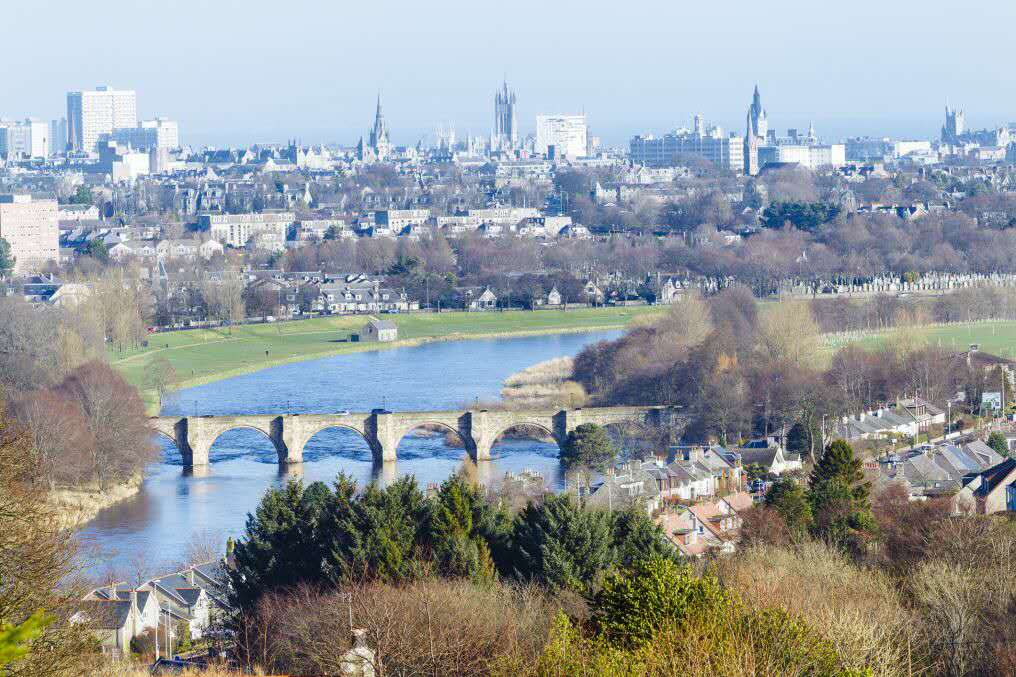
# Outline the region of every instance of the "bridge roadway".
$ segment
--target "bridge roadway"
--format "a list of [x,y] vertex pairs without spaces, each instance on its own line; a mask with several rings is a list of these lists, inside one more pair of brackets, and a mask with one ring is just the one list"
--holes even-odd
[[606,425],[630,422],[658,426],[669,425],[678,411],[663,407],[608,407],[602,408],[519,410],[466,410],[399,413],[379,410],[369,413],[238,415],[226,416],[153,417],[149,421],[151,429],[175,442],[183,457],[184,465],[191,467],[208,465],[210,447],[222,433],[232,429],[245,428],[260,431],[272,441],[282,464],[302,463],[305,444],[319,432],[331,428],[353,429],[364,438],[372,451],[377,464],[395,462],[398,444],[406,434],[422,426],[434,426],[455,432],[462,440],[471,458],[475,460],[489,460],[493,443],[506,431],[520,425],[532,426],[547,432],[560,446],[571,431],[583,423]]

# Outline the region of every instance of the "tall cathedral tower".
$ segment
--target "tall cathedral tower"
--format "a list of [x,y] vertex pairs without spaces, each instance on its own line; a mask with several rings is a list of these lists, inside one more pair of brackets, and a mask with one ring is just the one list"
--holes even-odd
[[494,126],[492,138],[492,149],[506,150],[515,148],[518,143],[518,123],[516,110],[517,100],[516,92],[510,90],[505,80],[502,89],[495,95],[495,111]]
[[372,150],[377,161],[382,162],[388,159],[391,153],[392,146],[390,140],[389,131],[383,113],[381,96],[379,91],[377,102],[376,114],[373,126],[369,136],[369,140],[368,145]]
[[749,109],[751,128],[755,135],[763,139],[768,135],[768,124],[766,111],[762,106],[760,94],[757,83],[754,89],[752,103]]
[[753,94],[752,101],[746,116],[746,129],[743,144],[743,171],[748,176],[756,176],[759,170],[758,150],[760,143],[765,141],[768,131],[768,124],[766,111],[762,106],[760,92],[756,83]]
[[953,109],[947,104],[945,110],[945,124],[942,129],[941,136],[941,142],[955,145],[960,143],[960,137],[964,135],[965,131],[965,114],[963,110]]

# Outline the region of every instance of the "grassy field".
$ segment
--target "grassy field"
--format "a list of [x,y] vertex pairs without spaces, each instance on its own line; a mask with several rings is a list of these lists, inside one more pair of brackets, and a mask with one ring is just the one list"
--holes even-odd
[[964,351],[973,343],[979,344],[981,351],[1016,360],[1016,321],[980,321],[978,322],[936,325],[912,328],[900,328],[879,332],[861,333],[849,335],[834,334],[826,337],[826,345],[831,351],[850,343],[856,343],[866,348],[875,348],[889,340],[895,340],[902,335],[908,338],[951,350]]
[[[320,317],[303,321],[242,326],[231,329],[198,329],[150,335],[148,348],[124,353],[111,353],[110,360],[129,381],[145,389],[145,377],[151,362],[159,356],[168,360],[179,377],[175,387],[188,387],[295,361],[378,348],[378,344],[348,343],[350,333],[359,331],[368,319],[364,316]],[[447,340],[533,334],[575,332],[622,328],[637,317],[659,314],[665,308],[639,306],[611,308],[474,313],[408,314],[383,316],[399,325],[399,341],[382,347],[404,346],[432,340]],[[155,399],[154,393],[144,392],[151,409]]]

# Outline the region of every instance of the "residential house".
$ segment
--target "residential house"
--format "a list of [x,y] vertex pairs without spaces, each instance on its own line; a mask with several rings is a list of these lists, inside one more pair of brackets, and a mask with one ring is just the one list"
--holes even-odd
[[484,311],[496,309],[497,305],[497,296],[491,291],[489,287],[482,288],[476,287],[456,288],[456,299],[459,306],[468,311]]
[[1016,512],[1016,458],[1007,458],[986,470],[966,476],[963,487],[954,498],[954,510],[959,513],[972,514],[993,514],[1001,512]]
[[207,261],[218,255],[219,256],[224,255],[224,248],[222,244],[216,240],[212,239],[208,239],[198,247],[198,254],[202,259]]
[[589,279],[584,286],[583,295],[586,303],[597,305],[603,304],[605,298],[605,294],[595,282]]
[[730,451],[721,446],[704,447],[697,445],[677,445],[670,448],[669,453],[675,458],[669,467],[682,469],[694,476],[706,479],[705,483],[699,482],[695,488],[704,487],[709,493],[696,492],[698,496],[707,495],[712,496],[741,491],[744,486],[744,479],[741,456],[736,452]]
[[158,626],[159,617],[158,602],[150,590],[136,589],[123,583],[118,583],[91,591],[85,597],[78,610],[71,618],[72,622],[88,624],[94,631],[102,649],[105,653],[120,654],[129,653],[131,640]]
[[223,563],[219,560],[193,565],[177,572],[148,580],[142,587],[152,592],[164,614],[163,622],[168,618],[177,623],[186,623],[191,639],[199,639],[204,635],[218,614],[228,609],[227,594],[227,582]]
[[548,294],[546,302],[548,306],[558,306],[562,304],[562,295],[555,285]]
[[167,239],[159,242],[156,246],[156,251],[159,258],[164,260],[169,259],[179,259],[194,260],[198,255],[199,242],[195,240],[173,239]]
[[94,589],[85,596],[78,611],[71,618],[72,622],[87,623],[94,629],[104,651],[122,654],[129,651],[132,639],[169,622],[175,625],[186,624],[190,637],[196,639],[202,637],[218,613],[227,608],[226,595],[227,582],[222,562],[214,561],[191,566],[181,571],[151,579],[136,588],[124,583],[117,583]]
[[656,467],[654,463],[644,463],[632,462],[626,464],[620,469],[605,476],[599,484],[591,489],[585,503],[586,507],[593,507],[608,510],[619,510],[634,506],[651,515],[662,506],[662,496],[655,479],[647,470]]
[[961,445],[941,444],[929,450],[914,452],[902,460],[892,459],[880,466],[879,482],[903,482],[913,499],[954,494],[966,484],[967,478],[996,466],[1004,460],[1001,456],[981,440]]
[[699,557],[710,551],[725,553],[733,552],[740,537],[740,532],[743,520],[740,514],[754,506],[750,495],[745,492],[735,492],[724,497],[696,503],[688,507],[680,506],[659,516],[657,520],[666,535],[686,557]]
[[119,242],[109,248],[108,252],[110,259],[119,262],[130,259],[136,259],[146,261],[150,261],[155,259],[157,255],[156,246],[154,242],[141,240],[131,240],[124,242]]
[[768,475],[780,475],[785,472],[804,469],[800,454],[786,452],[781,445],[770,440],[753,440],[735,450],[740,456],[744,467],[752,465],[760,466],[763,472]]
[[409,300],[405,292],[383,287],[378,279],[368,279],[365,275],[347,276],[343,282],[331,282],[319,285],[319,298],[315,304],[315,309],[327,312],[341,314],[399,312],[419,309],[418,302]]

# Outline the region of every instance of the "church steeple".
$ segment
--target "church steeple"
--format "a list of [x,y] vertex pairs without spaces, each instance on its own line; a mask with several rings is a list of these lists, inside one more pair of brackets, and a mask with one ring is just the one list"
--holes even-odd
[[391,149],[390,136],[383,113],[381,93],[379,89],[378,95],[375,118],[373,126],[369,134],[368,144],[374,155],[378,161],[383,161],[387,159],[390,154]]

